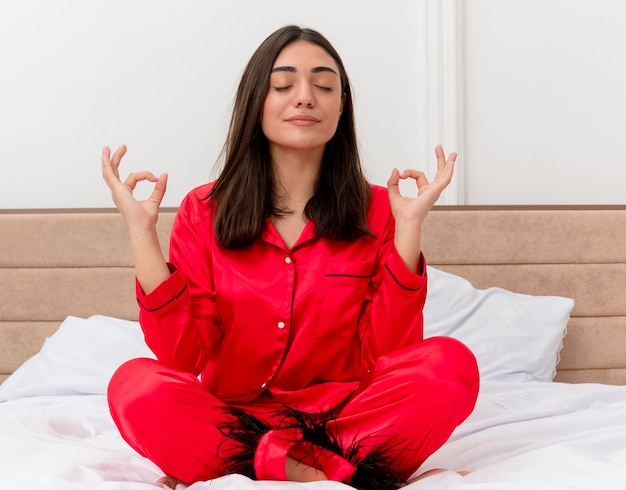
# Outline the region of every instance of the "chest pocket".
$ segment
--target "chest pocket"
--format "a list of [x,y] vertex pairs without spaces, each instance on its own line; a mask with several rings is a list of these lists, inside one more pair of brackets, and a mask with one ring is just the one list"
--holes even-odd
[[351,262],[329,263],[327,268],[326,277],[329,278],[341,278],[368,279],[371,277],[373,269],[374,261],[366,261],[364,262]]
[[357,320],[367,295],[368,289],[372,276],[375,261],[366,262],[344,262],[328,264],[324,280],[324,288],[322,292],[322,300],[321,309],[324,319],[324,327],[331,329],[330,335],[337,337],[352,337],[356,331]]

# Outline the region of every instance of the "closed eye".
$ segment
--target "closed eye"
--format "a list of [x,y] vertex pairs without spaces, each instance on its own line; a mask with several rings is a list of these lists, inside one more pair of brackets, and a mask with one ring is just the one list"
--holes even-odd
[[283,92],[287,90],[293,86],[291,85],[287,85],[289,86],[282,86],[274,87],[274,90],[277,92]]
[[332,92],[334,90],[332,89],[334,88],[325,86],[317,85],[316,86],[317,88],[324,91],[328,92]]

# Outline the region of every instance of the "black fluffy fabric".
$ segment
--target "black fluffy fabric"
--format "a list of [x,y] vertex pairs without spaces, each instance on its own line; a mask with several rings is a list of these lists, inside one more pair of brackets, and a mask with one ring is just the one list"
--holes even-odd
[[[344,444],[341,435],[335,431],[329,423],[338,417],[341,407],[326,412],[318,413],[308,413],[292,409],[287,409],[278,413],[280,427],[300,429],[303,435],[303,440],[339,455],[355,466],[356,470],[350,482],[351,486],[364,490],[395,490],[401,487],[404,482],[391,468],[388,458],[389,449],[373,444],[374,436],[369,436]],[[372,448],[365,457],[360,457],[359,454],[366,443]]]
[[226,407],[225,410],[230,417],[222,424],[217,427],[220,432],[229,439],[235,442],[232,450],[222,455],[225,457],[224,466],[226,474],[241,474],[250,478],[256,481],[256,475],[254,467],[254,456],[261,436],[272,428],[257,418],[241,409],[234,407]]
[[357,456],[358,447],[354,442],[345,449],[340,435],[334,432],[331,428],[328,423],[337,418],[338,410],[332,410],[327,412],[313,413],[308,413],[289,408],[276,414],[279,420],[279,426],[283,428],[291,428],[300,430],[303,436],[303,440],[313,445],[342,456],[343,458],[352,463]]
[[[329,422],[336,419],[339,409],[321,413],[308,413],[292,409],[287,409],[276,414],[272,419],[272,428],[255,417],[238,408],[230,407],[225,409],[231,416],[228,421],[218,427],[225,436],[236,442],[230,454],[225,454],[225,472],[242,474],[252,479],[256,479],[254,467],[254,456],[260,437],[271,429],[295,429],[300,431],[303,437],[302,441],[339,455],[357,468],[349,483],[353,487],[364,490],[395,490],[401,487],[403,482],[391,468],[387,457],[389,449],[378,446],[372,443],[373,436],[367,436],[344,445],[340,434],[335,432]],[[359,454],[367,441],[371,449],[366,456],[360,458]]]
[[353,475],[350,483],[353,487],[366,490],[394,490],[400,488],[404,483],[396,473],[392,470],[383,450],[377,448],[366,456],[356,465],[357,469]]

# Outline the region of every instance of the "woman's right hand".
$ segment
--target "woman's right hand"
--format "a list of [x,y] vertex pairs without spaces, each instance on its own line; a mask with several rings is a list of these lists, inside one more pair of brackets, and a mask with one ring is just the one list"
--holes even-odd
[[[119,175],[119,165],[127,150],[126,146],[122,145],[115,152],[111,158],[111,148],[105,146],[102,152],[102,175],[107,185],[111,190],[113,202],[126,222],[130,229],[153,229],[157,223],[159,207],[166,190],[167,174],[162,174],[158,177],[149,171],[133,172],[122,182]],[[142,181],[155,182],[154,188],[151,194],[147,199],[139,201],[134,197],[133,192],[137,184]]]
[[[122,144],[111,157],[111,148],[105,147],[102,153],[102,174],[104,179],[111,191],[114,202],[129,228],[131,245],[135,264],[136,278],[145,294],[151,292],[170,276],[170,271],[163,255],[156,228],[159,208],[166,190],[167,174],[163,174],[158,177],[147,171],[131,173],[123,183],[119,177],[119,166],[122,158],[128,149]],[[143,181],[155,182],[153,191],[147,199],[139,201],[134,197],[133,192],[137,184]]]

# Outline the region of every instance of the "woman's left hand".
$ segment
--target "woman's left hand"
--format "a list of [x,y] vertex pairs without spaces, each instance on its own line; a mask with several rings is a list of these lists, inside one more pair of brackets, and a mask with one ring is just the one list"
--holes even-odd
[[[451,181],[457,154],[453,152],[446,158],[443,148],[439,144],[435,149],[437,160],[437,171],[432,183],[428,180],[423,172],[411,169],[400,172],[394,168],[387,184],[391,208],[396,224],[411,224],[420,226],[427,214],[438,199],[442,191],[448,186]],[[400,195],[399,180],[409,178],[415,180],[418,190],[418,196],[414,198]]]
[[[441,193],[448,185],[452,178],[457,153],[450,153],[447,159],[442,148],[439,144],[435,149],[437,160],[437,171],[433,181],[429,182],[424,173],[416,170],[406,170],[401,173],[395,168],[388,182],[388,192],[391,209],[395,222],[394,244],[396,249],[409,269],[415,272],[419,272],[421,248],[421,232],[422,224],[426,216],[438,199]],[[414,179],[418,189],[418,195],[414,198],[401,195],[399,189],[399,180],[408,178]]]

